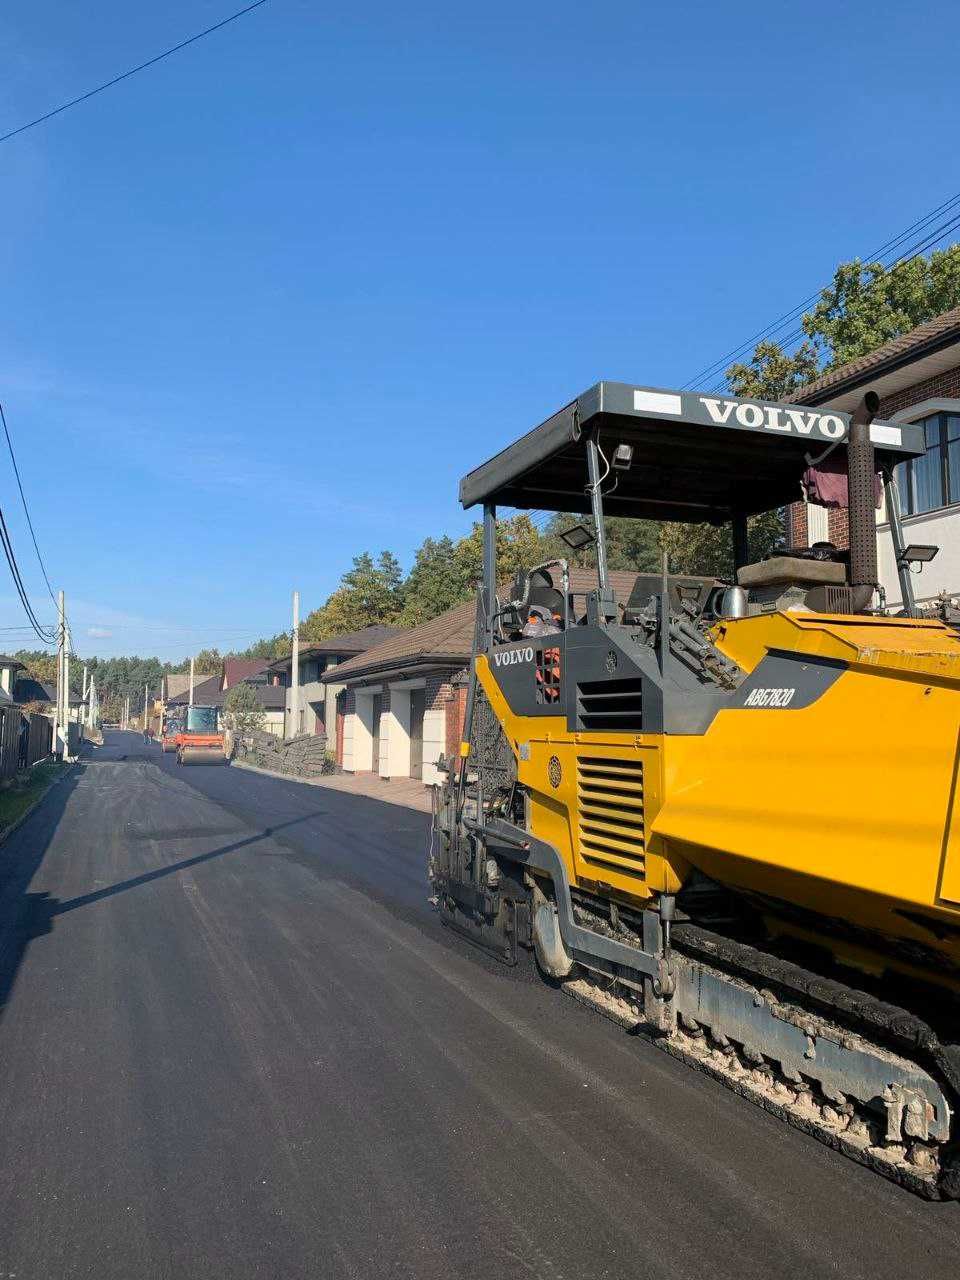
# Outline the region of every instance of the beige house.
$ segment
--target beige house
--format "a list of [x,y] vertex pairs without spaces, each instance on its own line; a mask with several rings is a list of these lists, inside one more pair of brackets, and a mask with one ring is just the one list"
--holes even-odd
[[268,664],[267,675],[278,677],[282,687],[286,689],[283,736],[289,738],[305,733],[333,735],[336,717],[336,699],[342,685],[326,678],[331,669],[375,646],[397,633],[399,628],[385,625],[372,625],[357,631],[336,636],[321,642],[302,644],[299,651],[299,687],[295,694],[292,684],[292,654]]

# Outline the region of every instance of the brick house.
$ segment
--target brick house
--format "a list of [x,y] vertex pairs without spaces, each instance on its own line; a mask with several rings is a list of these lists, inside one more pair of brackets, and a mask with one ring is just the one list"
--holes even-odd
[[[929,602],[941,591],[960,594],[960,308],[955,308],[853,361],[829,371],[790,397],[791,403],[853,411],[868,390],[880,396],[879,417],[895,422],[923,422],[928,449],[925,457],[901,464],[895,472],[902,510],[905,542],[936,544],[941,549],[935,559],[924,566],[913,587],[917,603]],[[806,546],[824,539],[844,548],[847,544],[847,511],[797,502],[787,512],[787,539],[790,546]],[[878,568],[888,607],[898,608],[902,602],[889,531],[882,508],[878,513]]]
[[[339,665],[327,678],[341,685],[337,709],[336,760],[348,772],[375,772],[383,778],[414,777],[430,785],[442,780],[436,766],[441,754],[449,760],[457,757],[463,730],[468,670],[471,657],[477,605],[472,599],[420,625],[401,632],[382,643]],[[583,612],[585,594],[597,586],[596,570],[570,569],[570,584],[577,612]],[[614,570],[609,576],[620,597],[626,600],[638,574]]]

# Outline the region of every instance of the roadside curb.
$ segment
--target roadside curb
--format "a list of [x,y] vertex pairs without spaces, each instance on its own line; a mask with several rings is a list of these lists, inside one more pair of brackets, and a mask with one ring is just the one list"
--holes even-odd
[[45,800],[54,787],[58,786],[75,772],[79,761],[73,761],[69,768],[57,777],[51,780],[46,787],[17,819],[7,827],[0,830],[0,846],[26,822]]
[[247,770],[261,775],[311,786],[325,786],[322,777],[316,778],[305,778],[298,775],[285,773],[271,770],[236,759],[232,759],[231,767]]

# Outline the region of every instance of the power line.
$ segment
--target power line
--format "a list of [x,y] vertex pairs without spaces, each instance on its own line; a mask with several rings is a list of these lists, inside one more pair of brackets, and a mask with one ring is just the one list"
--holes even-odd
[[[891,271],[910,261],[941,239],[960,223],[960,218],[954,217],[953,212],[960,203],[960,192],[958,192],[860,260],[866,262],[881,260],[882,255],[900,247],[908,237],[923,229],[925,233],[921,240],[903,250],[901,257],[886,265]],[[771,338],[781,329],[795,322],[821,295],[822,289],[818,290],[723,356],[707,366],[683,384],[682,389],[688,389],[724,370],[730,361],[736,359],[764,339]],[[951,218],[930,233],[925,229],[946,211],[951,211]],[[802,334],[802,327],[777,340],[782,345],[789,344]]]
[[4,516],[0,508],[0,539],[15,586],[28,619],[35,633],[43,644],[53,644],[55,637],[42,629],[30,604],[18,567]]
[[[960,215],[956,215],[947,220],[931,233],[909,247],[899,259],[885,265],[885,269],[891,274],[914,261],[935,244],[960,228]],[[802,325],[778,339],[778,343],[783,347],[789,347],[799,340],[805,332]],[[725,380],[710,388],[711,392],[722,392],[726,386]]]
[[[729,361],[742,355],[759,341],[773,336],[778,330],[794,321],[819,299],[823,289],[819,289],[799,304],[718,360],[702,370],[686,383],[682,389],[688,389],[702,379],[713,376],[727,366]],[[861,261],[875,261],[883,254],[900,245],[909,235],[926,226],[944,211],[960,203],[960,191],[930,213],[919,219],[898,235],[864,257]]]
[[149,68],[264,5],[268,0],[255,0],[255,2],[232,14],[210,27],[186,39],[145,62],[126,71],[75,98],[16,128],[0,136],[0,144],[28,130],[33,128],[106,90],[144,70]]
[[0,401],[0,418],[5,436],[25,515],[37,557],[50,598],[56,606],[56,601],[38,544],[37,539],[25,496],[20,474],[13,447],[2,403]]

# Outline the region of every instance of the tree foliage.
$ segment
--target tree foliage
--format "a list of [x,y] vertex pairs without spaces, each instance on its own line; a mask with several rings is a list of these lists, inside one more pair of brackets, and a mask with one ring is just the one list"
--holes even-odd
[[824,371],[857,358],[944,312],[960,304],[960,244],[887,267],[878,262],[863,263],[858,259],[837,266],[831,285],[824,289],[814,307],[801,318],[805,339],[791,355],[775,342],[768,340],[758,343],[749,362],[731,365],[725,376],[733,394],[768,399],[784,399]]
[[[857,358],[960,304],[960,243],[942,250],[888,268],[879,263],[845,262],[837,267],[831,285],[822,291],[815,307],[801,318],[805,338],[791,354],[774,341],[760,341],[748,362],[731,365],[726,374],[728,386],[735,395],[764,399],[788,399],[821,373]],[[673,565],[688,565],[697,554],[712,566],[731,563],[730,531],[683,525],[664,531]],[[766,554],[781,542],[780,522],[767,514],[750,522],[751,556]]]
[[368,551],[355,556],[351,569],[344,573],[339,586],[323,605],[305,618],[300,629],[301,641],[318,641],[373,625],[391,622],[397,617],[402,605],[402,572],[399,562],[391,552],[383,550],[375,562]]
[[397,619],[400,626],[413,626],[439,615],[459,602],[463,597],[464,587],[455,556],[455,544],[449,536],[445,535],[437,539],[428,536],[417,550],[414,563],[403,587],[403,604]]
[[960,243],[926,256],[917,257],[888,269],[878,262],[863,264],[858,259],[837,267],[831,286],[823,290],[815,308],[803,318],[804,331],[827,353],[826,367],[844,364],[960,304]]
[[749,398],[773,400],[787,399],[819,373],[819,362],[816,345],[810,341],[804,341],[791,356],[775,342],[765,341],[757,345],[749,361],[732,365],[726,372],[727,383],[735,395]]
[[252,685],[241,681],[229,689],[224,699],[224,715],[226,725],[237,738],[242,738],[262,728],[265,720],[265,712]]

